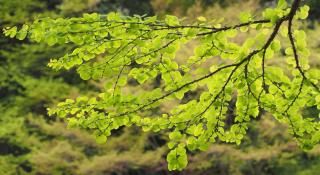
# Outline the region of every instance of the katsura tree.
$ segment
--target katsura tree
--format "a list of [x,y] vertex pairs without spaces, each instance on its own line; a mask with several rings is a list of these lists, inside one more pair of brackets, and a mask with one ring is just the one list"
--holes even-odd
[[[146,131],[168,133],[170,151],[167,156],[169,170],[181,170],[187,166],[187,152],[207,149],[210,144],[220,142],[240,144],[248,129],[248,124],[264,113],[270,113],[278,121],[287,124],[293,137],[303,149],[310,149],[320,142],[320,123],[317,117],[308,118],[301,114],[303,110],[310,107],[320,107],[320,95],[319,88],[320,70],[308,66],[308,59],[310,52],[307,47],[305,32],[299,28],[300,20],[307,19],[309,7],[303,6],[301,0],[294,0],[290,5],[284,0],[279,0],[277,7],[265,9],[260,18],[246,12],[239,14],[239,24],[223,25],[221,20],[208,20],[201,16],[196,23],[188,24],[174,16],[168,15],[162,21],[156,17],[136,16],[130,17],[111,12],[107,15],[85,14],[79,18],[37,19],[33,24],[3,29],[5,35],[22,40],[27,37],[30,41],[44,42],[51,46],[55,44],[73,44],[74,50],[61,57],[50,61],[49,66],[55,70],[66,69],[76,69],[83,80],[98,80],[105,83],[105,91],[96,96],[82,96],[75,99],[69,99],[48,110],[50,115],[56,115],[67,120],[70,127],[78,127],[93,130],[98,143],[104,143],[113,131],[120,127],[136,125]],[[177,58],[176,54],[181,46],[191,42],[198,42],[193,55],[187,58]],[[247,36],[245,42],[237,42],[237,37]]]

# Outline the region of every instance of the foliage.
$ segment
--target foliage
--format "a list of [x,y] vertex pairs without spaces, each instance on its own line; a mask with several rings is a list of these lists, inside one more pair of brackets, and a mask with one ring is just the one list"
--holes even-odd
[[[0,134],[1,151],[0,156],[0,174],[18,174],[24,172],[35,171],[30,163],[29,158],[37,148],[42,147],[41,138],[33,136],[34,127],[28,123],[34,118],[41,119],[46,115],[46,108],[50,104],[66,98],[70,93],[75,92],[82,83],[79,83],[76,88],[71,86],[63,80],[75,83],[68,78],[69,73],[61,77],[60,73],[56,73],[44,67],[51,56],[61,56],[61,52],[68,47],[62,47],[48,48],[46,45],[32,44],[28,42],[19,42],[15,40],[7,38],[2,35],[0,37],[0,70],[1,74],[0,83],[0,110],[1,114],[0,125],[1,125]],[[57,13],[51,8],[56,4],[52,2],[32,0],[21,1],[17,0],[0,1],[0,11],[1,9],[0,20],[1,26],[14,25],[18,25],[36,17],[47,16],[57,17]],[[54,77],[59,75],[59,79]]]
[[[112,131],[112,137],[108,137],[107,144],[97,145],[89,132],[77,129],[67,129],[61,120],[46,116],[45,108],[64,98],[75,98],[79,93],[84,94],[90,89],[96,91],[102,89],[104,80],[93,80],[81,82],[73,69],[68,72],[62,71],[56,72],[45,67],[49,58],[59,58],[69,47],[39,45],[31,42],[5,38],[1,36],[0,68],[4,70],[1,74],[5,81],[0,80],[5,86],[0,85],[1,105],[6,104],[1,108],[0,137],[0,174],[71,174],[171,174],[167,171],[165,159],[168,149],[165,144],[167,139],[166,133],[142,133],[136,127],[122,128]],[[263,114],[248,124],[249,129],[239,146],[221,143],[211,144],[206,152],[193,151],[188,153],[188,165],[182,174],[317,174],[319,165],[319,147],[307,152],[300,151],[287,132],[286,125],[280,124],[267,114]],[[223,9],[218,6],[208,7],[205,11],[197,5],[188,11],[188,19],[183,23],[189,23],[199,16],[204,16],[208,19],[214,16],[225,17],[225,24],[237,23],[236,15],[240,11],[249,10],[255,14],[261,7],[256,2],[255,4],[240,2]],[[26,5],[20,1],[14,7],[22,10],[18,12],[25,14],[18,23],[22,23],[37,16],[58,16],[57,14],[79,15],[80,11],[70,8],[68,13],[59,11],[60,4],[54,4],[55,1],[44,1],[43,9],[19,8]],[[314,68],[319,67],[318,61],[319,57],[319,28],[307,29],[309,22],[304,25],[296,26],[307,33],[307,41],[310,52],[310,66]],[[176,55],[176,61],[180,63],[193,54],[193,48],[198,46],[199,41],[195,40],[181,46]],[[98,7],[89,7],[89,11],[107,12],[109,8],[116,9],[119,4],[115,5],[101,2]],[[233,42],[241,43],[249,36],[255,34],[253,30],[239,34]],[[318,116],[319,111],[314,107],[303,111],[303,117]],[[140,89],[134,81],[126,85],[125,91],[134,92]],[[272,59],[269,64],[274,64],[286,68],[285,59]],[[220,58],[210,60],[198,66],[206,68],[211,64],[216,64],[220,62]],[[180,102],[176,99],[173,103],[161,105],[161,111],[165,111]],[[196,97],[204,90],[202,88],[187,95],[188,99]],[[158,81],[143,87],[147,89],[160,85]],[[13,15],[5,24],[15,25],[10,20],[16,21]],[[282,53],[284,46],[275,57],[283,57]],[[287,38],[278,38],[285,46]],[[91,91],[89,96],[93,96],[97,93]],[[154,8],[156,14],[159,14],[158,8]],[[0,15],[4,15],[9,11],[5,10]],[[139,14],[145,14],[142,10]],[[175,4],[179,6],[179,1]],[[6,9],[3,5],[1,9]]]
[[[187,151],[204,150],[208,149],[209,144],[218,141],[240,144],[247,132],[250,121],[258,117],[262,110],[271,113],[274,118],[290,127],[289,131],[304,149],[310,149],[320,141],[319,122],[314,118],[305,118],[300,112],[303,107],[320,106],[319,83],[319,71],[309,67],[308,62],[309,51],[307,48],[305,31],[294,29],[293,22],[297,19],[307,19],[309,6],[300,6],[300,0],[294,0],[290,8],[285,0],[280,0],[275,9],[268,8],[264,11],[262,20],[256,20],[251,14],[246,12],[239,15],[240,24],[222,27],[221,21],[208,21],[204,18],[199,18],[197,23],[190,25],[183,24],[181,20],[174,16],[167,15],[163,21],[153,17],[143,17],[139,16],[127,17],[114,12],[107,15],[85,14],[82,18],[58,19],[40,19],[29,25],[25,24],[19,29],[15,27],[5,29],[5,35],[22,40],[26,37],[33,41],[46,43],[50,45],[70,43],[77,45],[75,49],[61,58],[51,60],[49,66],[56,70],[76,68],[82,79],[105,80],[105,91],[95,97],[82,96],[74,100],[69,99],[48,111],[50,115],[56,114],[63,118],[67,118],[69,127],[79,127],[94,130],[97,142],[104,143],[112,131],[124,126],[138,125],[145,131],[167,131],[170,139],[168,146],[171,150],[167,156],[169,170],[183,170],[187,164]],[[199,45],[194,51],[194,55],[179,63],[175,59],[175,55],[181,46],[194,40],[199,41]],[[281,59],[273,56],[284,48],[288,67],[287,69],[269,63],[275,59]],[[242,44],[232,41],[239,33],[254,29],[260,33],[248,38]],[[196,65],[218,57],[222,58],[221,62],[203,70]],[[179,104],[163,111],[162,106],[175,100]],[[136,91],[124,91],[128,83],[136,83]],[[191,97],[187,94],[203,88],[199,97]],[[288,38],[290,45],[285,45],[276,38]],[[161,86],[148,89],[146,88],[158,81]],[[229,110],[232,99],[237,99],[233,110]]]
[[[59,57],[73,46],[66,46],[48,47],[44,44],[35,44],[29,41],[22,41],[8,38],[0,34],[0,110],[1,114],[0,123],[0,174],[87,174],[91,172],[103,174],[107,172],[121,172],[125,173],[137,167],[153,167],[160,159],[151,159],[149,155],[161,155],[163,148],[152,148],[146,155],[144,147],[148,148],[152,145],[148,142],[149,135],[143,134],[131,138],[132,131],[125,130],[121,137],[115,139],[116,144],[105,147],[96,144],[86,131],[78,130],[67,130],[63,122],[47,116],[46,108],[65,98],[77,96],[79,92],[90,93],[90,89],[99,88],[93,83],[86,83],[76,76],[74,71],[67,72],[63,71],[57,72],[47,68],[47,63],[51,57]],[[81,11],[69,7],[87,7],[82,12],[90,11],[98,7],[87,6],[87,1],[45,1],[29,0],[23,1],[15,0],[0,1],[0,26],[19,25],[35,18],[67,16],[74,16]],[[117,158],[109,161],[110,165],[118,166],[98,166],[103,157],[112,158],[112,156]],[[135,147],[135,150],[127,149],[127,145],[131,145],[140,139],[140,145]],[[130,165],[119,166],[120,163],[131,161]],[[131,159],[131,155],[135,155],[143,160]],[[68,163],[73,160],[78,160],[72,164]],[[89,165],[85,168],[84,164]],[[120,171],[121,167],[125,169]]]
[[[309,19],[312,20],[319,20],[320,14],[319,8],[316,7],[319,7],[320,3],[320,1],[316,0],[306,0],[302,2],[306,4],[310,7],[310,14]],[[261,4],[274,4],[278,1],[274,0],[260,0]],[[290,2],[293,0],[288,1]]]

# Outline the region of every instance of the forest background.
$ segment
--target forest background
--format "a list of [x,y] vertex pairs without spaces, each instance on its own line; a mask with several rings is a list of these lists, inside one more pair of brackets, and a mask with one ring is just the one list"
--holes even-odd
[[[66,72],[61,71],[57,72],[47,67],[48,59],[62,55],[73,46],[57,46],[49,47],[44,44],[35,44],[31,42],[7,38],[0,34],[0,174],[88,174],[136,175],[185,174],[215,174],[224,175],[285,174],[313,175],[320,172],[320,146],[308,152],[302,152],[286,131],[287,127],[278,123],[268,115],[263,116],[252,123],[248,134],[240,146],[224,144],[214,144],[205,152],[193,153],[190,157],[188,168],[181,172],[168,172],[165,157],[167,150],[167,135],[145,133],[136,128],[121,128],[114,133],[107,143],[102,145],[96,144],[95,140],[89,131],[77,129],[68,129],[64,121],[47,115],[47,108],[66,98],[74,98],[80,94],[92,94],[104,88],[103,82],[81,80],[74,70]],[[249,11],[258,14],[263,8],[277,4],[272,0],[136,0],[4,0],[0,0],[0,24],[1,28],[30,22],[37,18],[48,17],[56,18],[80,16],[84,13],[107,13],[113,11],[118,11],[126,15],[152,15],[163,16],[167,14],[172,14],[192,21],[201,15],[209,19],[217,19],[224,17],[226,22],[231,23],[237,20],[240,12]],[[308,36],[308,44],[312,52],[310,60],[312,66],[320,68],[320,40],[318,36],[320,32],[320,0],[306,0],[305,3],[309,4],[311,8],[309,19],[303,26]],[[182,59],[189,55],[197,43],[192,43],[180,50],[178,56]],[[305,115],[318,117],[319,110],[315,109],[306,110]]]

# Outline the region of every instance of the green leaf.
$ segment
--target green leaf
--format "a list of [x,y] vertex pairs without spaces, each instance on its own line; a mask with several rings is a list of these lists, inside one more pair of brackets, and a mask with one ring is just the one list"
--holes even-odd
[[104,135],[97,135],[95,139],[98,144],[102,144],[106,143],[107,139],[108,138]]
[[70,35],[68,36],[70,40],[71,41],[76,44],[78,45],[82,45],[84,42],[84,41],[82,37],[78,35]]
[[175,16],[170,15],[166,15],[165,19],[165,23],[170,26],[180,25],[178,24],[180,23],[178,18]]
[[119,80],[118,81],[118,85],[121,86],[125,86],[127,83],[127,77],[125,76],[120,76]]
[[23,40],[26,38],[26,37],[28,33],[29,26],[25,24],[26,25],[23,25],[22,29],[18,32],[16,37],[18,38],[16,39]]
[[274,23],[279,19],[278,12],[276,10],[269,8],[268,8],[263,12],[263,16],[266,20],[267,19],[271,20],[272,23]]
[[301,19],[306,19],[308,17],[309,13],[310,7],[306,5],[304,5],[304,6],[300,8],[300,10],[298,14],[298,17]]
[[108,21],[116,21],[120,19],[120,14],[115,12],[112,12],[108,14],[107,17]]
[[142,73],[140,75],[139,73],[136,77],[137,81],[141,84],[143,84],[147,79],[148,81],[148,76],[146,74]]
[[285,51],[286,55],[293,55],[293,50],[290,46],[289,48],[286,48]]
[[187,145],[188,149],[192,151],[196,149],[197,145],[196,139],[193,137],[189,137],[187,140]]
[[186,167],[188,163],[186,151],[184,147],[179,146],[179,147],[172,150],[168,153],[167,158],[168,164],[168,168],[170,171],[175,170],[181,170]]
[[285,9],[286,8],[288,4],[287,4],[286,0],[279,0],[277,6],[278,9]]
[[16,36],[17,32],[17,27],[15,26],[11,28],[8,28],[4,30],[5,36],[9,36],[10,38],[14,38]]
[[57,37],[53,35],[49,35],[46,39],[46,41],[49,46],[52,46],[58,42]]
[[178,131],[173,131],[175,132],[171,132],[169,135],[170,140],[176,140],[176,141],[181,139],[182,138],[182,134]]
[[198,136],[202,134],[203,132],[203,126],[201,123],[196,126],[193,134],[195,135],[193,136]]
[[88,80],[90,79],[92,75],[90,69],[90,67],[86,65],[83,65],[79,67],[77,71],[82,79],[84,80]]
[[200,15],[197,19],[198,21],[203,22],[207,21],[207,19],[205,17],[201,16]]
[[248,12],[242,12],[241,14],[240,12],[239,18],[242,23],[245,23],[250,21],[252,17],[252,15]]
[[281,44],[279,40],[274,40],[271,45],[272,50],[276,52],[280,51],[281,48]]

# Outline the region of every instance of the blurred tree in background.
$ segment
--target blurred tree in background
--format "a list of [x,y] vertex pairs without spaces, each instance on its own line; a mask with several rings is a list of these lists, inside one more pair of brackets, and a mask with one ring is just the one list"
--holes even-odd
[[[319,7],[320,5],[320,1],[318,0],[306,0],[302,3],[304,3],[308,5],[309,5],[310,9],[310,14],[308,19],[312,20],[316,20],[319,21],[320,19],[320,11]],[[261,4],[264,5],[272,5],[276,4],[277,1],[275,0],[260,0]],[[292,2],[292,0],[287,1],[290,2]]]
[[[141,155],[138,143],[134,149],[127,148],[130,143],[130,139],[136,138],[126,135],[122,136],[121,144],[111,145],[103,147],[96,144],[86,131],[70,131],[65,129],[65,124],[52,118],[48,118],[46,109],[50,104],[71,96],[77,96],[79,91],[91,93],[88,90],[99,88],[95,83],[87,84],[79,79],[73,72],[55,72],[46,68],[47,61],[53,57],[59,56],[70,47],[48,47],[44,45],[33,44],[27,41],[23,42],[6,38],[0,35],[0,110],[1,114],[0,123],[0,174],[18,174],[23,173],[46,174],[75,174],[83,170],[82,174],[86,174],[90,172],[119,171],[128,172],[130,168],[122,170],[122,165],[111,166],[113,162],[109,161],[110,167],[97,167],[93,162],[101,161],[97,158],[90,161],[91,166],[81,166],[82,162],[88,164],[88,159],[99,154],[105,155],[105,150],[111,150],[111,155],[106,158],[102,157],[100,159],[107,159],[115,157],[114,162],[123,161],[131,161],[135,163],[143,165],[145,163],[151,164],[158,159],[142,162],[149,159],[139,161],[138,158],[151,156],[147,154]],[[82,0],[46,1],[28,0],[24,1],[16,0],[0,1],[0,12],[1,26],[18,25],[42,17],[49,17],[74,16],[80,13],[87,12],[98,9],[98,1]],[[141,140],[142,149],[146,143],[143,141],[149,137],[145,135],[135,139],[134,142]],[[117,148],[126,151],[125,155],[117,154]],[[109,10],[117,10],[118,5]],[[135,159],[127,155],[137,155]]]
[[[62,72],[57,72],[45,67],[50,58],[58,57],[73,47],[48,47],[44,45],[34,44],[28,41],[21,41],[6,38],[1,33],[0,41],[0,174],[139,174],[168,174],[164,156],[167,150],[165,137],[141,132],[137,128],[129,129],[122,128],[104,145],[98,145],[87,131],[76,129],[68,130],[65,123],[55,118],[48,118],[46,108],[65,98],[76,97],[80,93],[93,94],[94,90],[103,88],[103,82],[90,81],[86,82],[82,81],[74,71]],[[245,141],[239,148],[225,144],[217,144],[209,148],[207,152],[197,153],[191,156],[188,168],[182,174],[219,174],[223,175],[232,174],[299,174],[310,175],[317,174],[320,170],[320,149],[317,148],[308,153],[302,152],[286,133],[286,127],[278,124],[268,116],[254,122]],[[125,14],[144,14],[151,15],[156,14],[163,15],[169,13],[181,16],[187,15],[191,19],[201,15],[211,19],[217,16],[224,17],[231,21],[237,13],[234,11],[257,11],[261,8],[259,2],[263,5],[271,5],[263,1],[244,1],[238,4],[235,0],[226,1],[202,0],[140,0],[134,1],[126,0],[0,0],[0,27],[20,25],[36,18],[49,17],[55,18],[77,16],[85,12],[92,12],[107,13],[111,11],[120,11]],[[311,57],[317,67],[315,60],[319,60],[320,30],[317,23],[315,29],[309,31],[311,47],[315,53]],[[311,7],[310,19],[318,20],[320,16],[319,8],[320,4],[319,0],[307,0]],[[191,49],[185,48],[180,54],[181,58]],[[311,115],[317,112],[310,111],[305,115]],[[194,48],[196,43],[189,45]]]
[[137,0],[133,1],[123,0],[100,0],[100,4],[98,8],[98,12],[101,13],[106,13],[112,11],[120,11],[125,14],[130,15],[138,14],[141,15],[153,15],[154,13],[150,0]]

